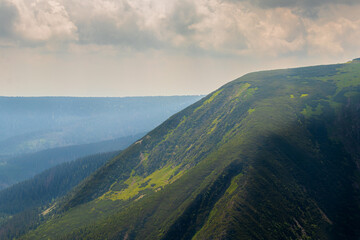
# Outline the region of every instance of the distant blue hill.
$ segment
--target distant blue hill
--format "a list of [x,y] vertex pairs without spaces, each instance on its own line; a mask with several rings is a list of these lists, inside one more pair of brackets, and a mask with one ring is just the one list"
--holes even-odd
[[137,134],[138,135],[124,137],[95,143],[86,144],[55,148],[48,149],[33,153],[29,153],[7,159],[0,161],[0,190],[14,184],[28,179],[43,171],[59,164],[72,161],[79,158],[98,153],[103,153],[112,151],[116,151],[124,149],[137,140],[142,137],[145,133]]
[[165,96],[161,97],[136,97],[114,98],[100,98],[88,97],[84,98],[74,97],[0,97],[0,160],[5,158],[6,155],[16,155],[38,151],[51,148],[96,142],[128,136],[148,131],[158,125],[172,115],[191,104],[200,99],[202,96]]

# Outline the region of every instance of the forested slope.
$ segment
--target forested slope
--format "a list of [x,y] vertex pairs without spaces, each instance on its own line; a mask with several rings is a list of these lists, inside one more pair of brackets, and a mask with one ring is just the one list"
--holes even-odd
[[105,153],[100,153],[64,163],[49,169],[37,175],[31,179],[21,182],[1,191],[0,192],[0,216],[2,221],[0,221],[0,239],[11,239],[21,234],[22,232],[32,228],[39,224],[43,217],[47,213],[46,209],[52,209],[55,205],[55,200],[65,195],[74,187],[108,161],[119,153],[119,151]]

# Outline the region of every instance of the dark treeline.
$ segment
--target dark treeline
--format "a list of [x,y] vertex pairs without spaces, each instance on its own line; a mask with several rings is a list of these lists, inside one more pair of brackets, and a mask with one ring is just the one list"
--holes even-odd
[[75,161],[63,163],[45,171],[37,175],[32,179],[21,182],[1,191],[0,192],[0,213],[14,214],[25,210],[32,207],[46,204],[59,196],[63,195],[102,165],[108,160],[116,155],[117,152],[104,153],[93,155],[75,160]]
[[63,196],[81,181],[92,173],[110,159],[119,153],[119,151],[114,152],[97,154],[82,158],[69,162],[61,164],[45,171],[31,179],[14,185],[11,187],[0,191],[0,219],[0,239],[11,239],[37,226],[43,217],[41,213],[45,210],[42,206],[49,206],[52,201],[59,197]]
[[109,152],[124,149],[144,135],[144,133],[120,138],[111,140],[87,144],[64,147],[49,149],[34,153],[26,154],[16,157],[10,158],[5,160],[6,164],[0,165],[0,190],[15,183],[29,179],[45,170],[55,166],[64,162],[68,162],[83,157],[102,152]]

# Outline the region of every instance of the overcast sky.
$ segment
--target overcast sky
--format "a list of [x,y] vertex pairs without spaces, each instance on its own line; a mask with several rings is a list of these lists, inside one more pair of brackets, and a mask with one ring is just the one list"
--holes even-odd
[[248,72],[259,70],[344,62],[360,56],[360,0],[164,0],[0,0],[0,96],[128,96],[200,94],[206,94],[226,83]]

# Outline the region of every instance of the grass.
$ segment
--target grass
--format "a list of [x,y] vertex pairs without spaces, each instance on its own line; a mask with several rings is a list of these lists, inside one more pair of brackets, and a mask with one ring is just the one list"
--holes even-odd
[[236,93],[234,97],[239,97],[252,85],[249,83],[245,83],[241,85],[239,89]]
[[[356,214],[359,210],[345,199],[352,199],[351,179],[355,179],[353,174],[354,164],[344,149],[336,145],[348,132],[343,132],[353,123],[339,113],[350,103],[355,102],[360,82],[354,80],[356,74],[360,75],[360,64],[334,65],[260,72],[247,75],[224,86],[199,102],[172,117],[147,135],[140,144],[133,145],[86,181],[71,199],[78,204],[44,224],[25,237],[60,235],[68,239],[76,238],[91,239],[119,239],[127,237],[137,239],[284,239],[325,239],[337,226],[345,236],[351,236],[351,232],[360,221]],[[324,219],[319,208],[334,222],[332,226]],[[340,129],[344,131],[334,132],[329,129]],[[338,214],[336,208],[347,214]],[[337,141],[332,142],[331,133]],[[352,214],[354,219],[346,218]],[[335,106],[340,111],[333,111]]]
[[[239,179],[244,176],[243,173],[238,174],[236,177],[233,178],[229,187],[227,188],[226,193],[231,195],[232,194],[237,190],[239,186],[238,183]],[[211,218],[211,215],[210,216]]]
[[217,91],[212,94],[207,100],[203,102],[203,104],[194,110],[194,114],[195,113],[206,105],[210,103],[214,100],[217,95],[221,93],[222,89],[221,89]]
[[255,110],[255,108],[250,108],[248,111],[249,114],[252,114]]
[[305,107],[301,112],[306,118],[308,118],[316,116],[320,116],[323,112],[324,107],[320,104],[319,104],[314,108],[310,107],[312,106],[306,105],[306,109]]
[[337,74],[331,77],[332,78],[326,77],[321,77],[317,78],[318,80],[325,81],[332,81],[336,84],[337,88],[336,94],[337,93],[338,93],[342,90],[349,87],[358,86],[360,81],[360,75],[359,62],[355,62],[357,61],[348,64],[340,65],[342,66],[336,70],[338,70]]
[[99,200],[128,200],[137,197],[145,190],[159,191],[165,186],[172,183],[180,177],[181,177],[184,171],[177,171],[182,166],[175,166],[170,164],[154,172],[148,176],[144,178],[140,176],[136,175],[129,178],[124,182],[128,187],[120,191],[116,191],[110,190],[97,199]]

